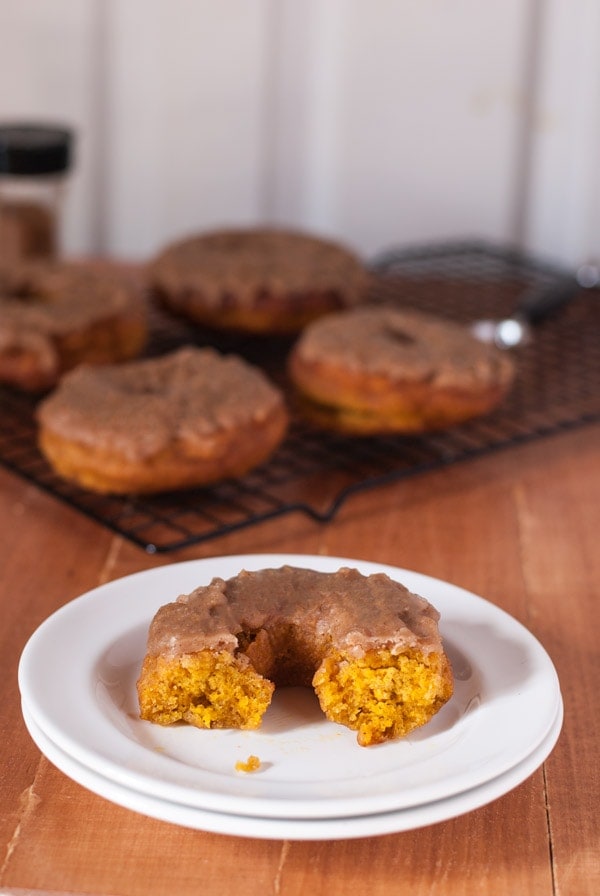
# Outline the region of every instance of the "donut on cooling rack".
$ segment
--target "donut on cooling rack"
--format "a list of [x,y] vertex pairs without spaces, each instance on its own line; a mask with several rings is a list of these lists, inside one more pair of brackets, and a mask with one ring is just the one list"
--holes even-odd
[[367,270],[352,251],[334,242],[303,233],[273,229],[230,229],[190,237],[167,247],[148,268],[151,291],[168,309],[193,321],[213,328],[262,334],[298,332],[306,323],[328,312],[356,305],[363,299],[368,283]]
[[235,355],[221,355],[210,348],[184,347],[162,357],[100,367],[83,365],[65,375],[57,389],[38,406],[39,444],[44,455],[59,475],[94,492],[121,494],[154,493],[199,486],[242,475],[269,458],[285,435],[288,417],[281,392],[256,368]]
[[495,348],[480,343],[462,326],[427,314],[381,307],[363,307],[351,311],[328,315],[308,326],[293,347],[288,360],[290,378],[297,392],[299,411],[316,425],[345,433],[360,435],[419,432],[444,428],[490,411],[504,398],[514,379],[514,365],[509,357]]
[[86,266],[69,262],[22,263],[0,269],[0,382],[33,392],[45,390],[55,385],[63,373],[82,362],[99,364],[131,359],[141,352],[147,337],[147,322],[139,286],[109,266]]

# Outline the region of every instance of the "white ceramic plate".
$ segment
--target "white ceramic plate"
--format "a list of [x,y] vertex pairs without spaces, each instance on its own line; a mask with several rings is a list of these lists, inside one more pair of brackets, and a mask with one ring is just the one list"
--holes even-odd
[[[491,781],[523,761],[545,741],[554,724],[561,698],[556,672],[544,648],[520,623],[492,604],[460,588],[414,572],[355,560],[304,555],[244,555],[193,561],[150,570],[109,583],[69,603],[44,622],[26,644],[18,674],[22,697],[33,720],[48,738],[75,761],[122,786],[159,799],[206,810],[258,817],[311,819],[358,816],[401,810],[448,798]],[[363,749],[357,745],[354,732],[325,720],[312,693],[303,689],[283,689],[277,693],[259,732],[203,731],[187,726],[163,727],[139,720],[135,684],[143,656],[148,625],[158,607],[218,575],[227,578],[242,570],[281,566],[286,563],[326,571],[354,565],[365,574],[383,571],[429,599],[442,613],[441,629],[455,675],[455,695],[430,723],[403,740]],[[236,773],[234,764],[252,754],[261,758],[260,770],[252,774]]]
[[80,764],[58,748],[37,726],[23,706],[23,716],[33,740],[48,759],[66,775],[92,792],[116,804],[147,816],[186,827],[221,834],[265,839],[316,840],[346,839],[395,833],[415,829],[454,818],[483,806],[504,795],[528,778],[544,761],[554,747],[562,726],[563,710],[561,701],[556,718],[546,738],[527,758],[507,772],[478,787],[452,797],[422,806],[391,812],[344,818],[302,819],[280,819],[245,816],[210,811],[169,802],[126,788]]

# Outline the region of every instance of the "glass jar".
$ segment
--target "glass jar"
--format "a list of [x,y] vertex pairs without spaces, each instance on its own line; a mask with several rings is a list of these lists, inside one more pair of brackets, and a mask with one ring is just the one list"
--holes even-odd
[[32,258],[51,258],[60,254],[61,218],[66,178],[71,165],[73,137],[71,131],[65,128],[34,124],[0,124],[0,261],[9,262]]

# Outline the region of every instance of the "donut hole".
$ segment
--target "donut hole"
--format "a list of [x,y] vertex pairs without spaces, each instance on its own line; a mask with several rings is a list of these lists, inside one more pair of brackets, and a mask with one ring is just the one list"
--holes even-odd
[[400,329],[390,327],[386,329],[384,334],[386,338],[400,345],[408,346],[417,345],[417,340],[412,335],[401,329]]
[[140,397],[147,396],[165,396],[165,384],[158,382],[139,382],[129,384],[122,390],[123,394],[130,396],[136,396]]
[[243,654],[250,662],[255,671],[269,680],[277,687],[294,686],[310,687],[315,673],[320,664],[327,649],[325,642],[319,644],[297,625],[292,624],[279,620],[255,631],[245,631],[238,634],[238,654]]
[[13,301],[31,304],[42,304],[49,302],[49,297],[39,290],[35,288],[32,284],[25,281],[19,281],[9,287],[1,290],[3,297]]

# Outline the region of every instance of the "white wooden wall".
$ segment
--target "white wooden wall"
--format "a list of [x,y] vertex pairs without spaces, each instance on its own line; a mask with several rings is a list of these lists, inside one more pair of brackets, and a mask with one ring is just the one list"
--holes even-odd
[[78,132],[77,163],[68,194],[64,239],[66,251],[143,259],[177,236],[212,226],[274,222],[341,237],[367,255],[390,245],[475,236],[517,244],[572,265],[600,258],[600,0],[189,0],[0,0],[0,119],[33,117],[71,123]]

